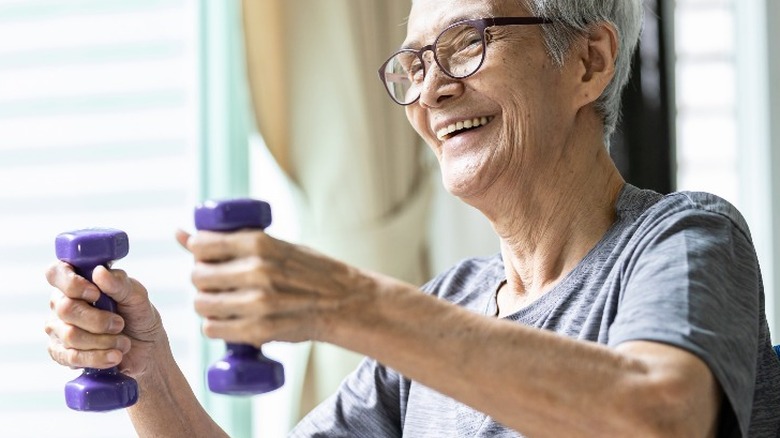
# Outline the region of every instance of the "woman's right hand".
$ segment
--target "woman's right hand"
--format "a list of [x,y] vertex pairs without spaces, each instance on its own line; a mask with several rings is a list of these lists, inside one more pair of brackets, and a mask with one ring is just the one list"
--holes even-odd
[[[57,262],[48,269],[46,276],[49,283],[56,288],[49,300],[53,315],[44,328],[50,338],[48,350],[51,357],[60,364],[74,368],[96,368],[101,369],[119,365],[120,371],[136,378],[149,370],[161,349],[168,349],[168,342],[159,314],[149,300],[147,291],[139,282],[131,278],[122,270],[110,270],[103,267],[96,268],[93,273],[94,284],[76,274],[71,266],[63,262]],[[99,289],[117,302],[117,314],[95,308],[91,304],[99,298]]]

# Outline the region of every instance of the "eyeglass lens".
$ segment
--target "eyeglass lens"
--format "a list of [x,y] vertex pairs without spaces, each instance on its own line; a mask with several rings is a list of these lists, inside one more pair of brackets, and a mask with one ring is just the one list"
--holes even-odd
[[[483,34],[480,30],[469,24],[463,24],[447,29],[439,35],[434,44],[435,57],[438,65],[448,75],[454,78],[462,78],[475,73],[482,63],[484,57],[485,47],[483,40]],[[392,97],[400,104],[408,104],[414,101],[420,96],[425,70],[417,51],[411,49],[402,51],[394,55],[385,66],[384,75],[384,81]],[[429,61],[425,64],[430,65]]]

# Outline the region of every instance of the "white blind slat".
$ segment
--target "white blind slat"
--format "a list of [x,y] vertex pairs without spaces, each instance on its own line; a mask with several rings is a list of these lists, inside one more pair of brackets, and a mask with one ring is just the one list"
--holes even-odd
[[80,373],[57,365],[48,357],[44,321],[49,318],[48,300],[51,290],[43,275],[46,267],[54,261],[53,240],[59,232],[90,226],[108,226],[123,229],[130,237],[130,255],[115,264],[143,281],[166,323],[175,356],[196,389],[201,385],[200,338],[189,282],[191,259],[172,238],[176,227],[188,226],[199,186],[196,160],[199,135],[197,33],[197,0],[75,0],[69,3],[46,0],[0,1],[0,228],[0,275],[4,285],[0,293],[0,374],[13,377],[0,381],[0,436],[27,437],[135,437],[126,413],[121,411],[98,415],[70,411],[65,404],[63,386]]

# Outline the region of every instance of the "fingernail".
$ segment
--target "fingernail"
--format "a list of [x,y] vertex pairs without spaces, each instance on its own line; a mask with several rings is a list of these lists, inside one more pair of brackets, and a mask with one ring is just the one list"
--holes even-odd
[[86,287],[83,293],[83,297],[85,301],[93,302],[97,301],[100,297],[100,292],[98,288],[93,285],[91,285]]
[[120,354],[114,351],[112,351],[108,353],[106,359],[107,357],[108,362],[113,363],[118,363],[120,359]]
[[118,333],[122,331],[124,323],[122,318],[118,316],[115,316],[110,319],[109,328],[109,332],[114,333]]
[[130,349],[131,345],[131,341],[127,338],[123,336],[120,336],[117,340],[116,344],[116,348],[124,353],[127,353]]

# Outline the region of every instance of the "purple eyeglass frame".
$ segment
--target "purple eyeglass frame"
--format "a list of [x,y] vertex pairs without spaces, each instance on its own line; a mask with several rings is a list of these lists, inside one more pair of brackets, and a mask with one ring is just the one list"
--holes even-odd
[[[385,89],[393,101],[402,106],[407,106],[415,103],[419,100],[420,96],[410,102],[406,103],[399,102],[393,95],[385,79],[386,67],[394,57],[401,53],[412,53],[420,59],[423,70],[423,78],[427,74],[425,61],[422,55],[427,51],[431,51],[435,61],[441,71],[447,76],[454,79],[465,79],[475,74],[482,66],[486,57],[487,47],[486,29],[491,27],[515,25],[529,25],[552,24],[554,20],[541,17],[492,17],[476,19],[464,20],[453,23],[439,33],[433,44],[426,45],[418,50],[409,48],[402,49],[395,52],[381,65],[378,71],[379,77],[382,82]],[[451,28],[463,25],[470,25],[480,32],[482,45],[483,55],[478,66],[469,74],[462,76],[453,75],[444,68],[439,60],[435,49],[440,37]]]

